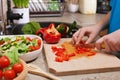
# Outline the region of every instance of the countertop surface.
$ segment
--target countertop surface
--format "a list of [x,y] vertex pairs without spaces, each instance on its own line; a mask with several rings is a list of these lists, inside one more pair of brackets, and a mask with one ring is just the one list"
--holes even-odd
[[[66,12],[62,15],[64,16],[58,17],[37,17],[31,18],[31,21],[35,21],[42,22],[46,21],[55,22],[63,22],[72,23],[74,20],[78,22],[76,23],[81,26],[86,26],[92,24],[94,24],[106,15],[102,14],[100,14],[86,15],[78,13],[68,13]],[[75,75],[61,76],[57,76],[64,80],[119,80],[120,78],[120,71],[115,71],[113,72],[98,73],[86,74],[79,74]],[[46,60],[44,52],[42,52],[37,59],[29,63],[34,64],[38,66],[45,71],[49,73],[47,66]],[[26,80],[50,80],[46,78],[44,78],[44,77],[31,74],[28,74],[26,78]]]

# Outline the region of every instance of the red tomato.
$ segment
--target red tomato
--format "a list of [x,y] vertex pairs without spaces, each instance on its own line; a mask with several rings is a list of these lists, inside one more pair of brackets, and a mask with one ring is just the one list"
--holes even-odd
[[36,49],[35,48],[34,46],[29,46],[29,47],[32,51]]
[[6,42],[4,41],[0,41],[0,45],[4,44]]
[[33,47],[35,47],[35,51],[36,50],[40,49],[40,47],[41,46],[37,45]]
[[15,73],[19,73],[23,71],[23,65],[21,63],[17,63],[12,66],[12,70],[16,71],[15,72]]
[[29,37],[26,37],[26,40],[31,41],[33,40]]
[[3,74],[5,79],[6,80],[13,80],[16,76],[16,74],[14,70],[6,70],[6,72],[5,70]]
[[4,68],[9,66],[10,65],[10,61],[8,57],[7,56],[3,56],[1,57],[0,58],[0,68]]
[[0,71],[0,80],[2,79],[3,75],[3,73],[1,69]]
[[41,40],[39,39],[38,38],[37,42],[40,47],[41,44]]

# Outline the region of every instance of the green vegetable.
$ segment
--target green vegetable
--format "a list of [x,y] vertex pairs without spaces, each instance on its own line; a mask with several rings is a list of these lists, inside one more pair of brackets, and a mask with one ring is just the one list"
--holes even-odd
[[63,33],[63,32],[67,33],[69,29],[70,28],[66,25],[64,24],[60,24],[55,28],[59,31],[57,32]]
[[10,60],[11,63],[10,64],[12,65],[16,63],[17,61],[18,63],[18,59],[19,55],[24,54],[25,54],[31,49],[28,47],[33,46],[39,45],[38,44],[37,39],[35,38],[32,39],[32,41],[30,41],[26,38],[28,37],[20,36],[16,36],[14,37],[10,37],[2,38],[0,39],[6,42],[2,45],[0,45],[0,54],[6,55]]
[[59,11],[59,2],[58,4],[57,0],[51,0],[48,6],[48,10],[51,11]]
[[75,20],[69,27],[69,29],[67,33],[67,34],[71,34],[69,33],[73,31],[71,30],[74,29],[77,24]]
[[41,28],[40,24],[36,22],[30,22],[26,24],[22,27],[22,32],[25,34],[35,34],[37,30]]
[[6,55],[10,60],[10,65],[12,65],[19,61],[18,50],[17,48],[13,47],[11,47],[11,49],[5,52],[4,55]]
[[27,8],[29,3],[29,0],[13,0],[13,2],[16,8]]

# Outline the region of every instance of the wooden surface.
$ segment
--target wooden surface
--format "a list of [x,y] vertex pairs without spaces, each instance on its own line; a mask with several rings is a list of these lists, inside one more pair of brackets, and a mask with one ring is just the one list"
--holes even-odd
[[54,60],[55,56],[52,51],[51,48],[52,45],[58,45],[64,42],[64,41],[68,41],[71,39],[61,39],[59,43],[57,44],[44,44],[44,49],[47,61],[49,71],[55,74],[56,75],[65,75],[76,74],[80,73],[78,74],[89,73],[104,72],[111,71],[115,71],[120,70],[120,60],[115,56],[102,52],[97,52],[97,54],[93,56],[87,57],[82,57],[75,59],[73,59],[69,61],[65,61],[61,63],[59,62],[55,62]]

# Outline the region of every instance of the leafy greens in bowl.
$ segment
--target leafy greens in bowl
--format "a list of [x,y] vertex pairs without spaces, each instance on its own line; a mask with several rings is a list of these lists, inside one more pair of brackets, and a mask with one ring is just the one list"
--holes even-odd
[[1,36],[0,39],[0,52],[5,53],[13,52],[19,55],[20,58],[27,62],[35,59],[36,58],[37,58],[41,51],[43,46],[43,43],[41,37],[34,35],[10,35],[8,36]]

